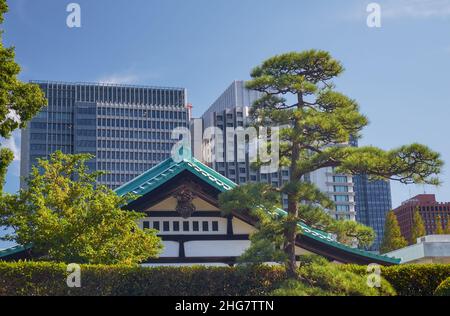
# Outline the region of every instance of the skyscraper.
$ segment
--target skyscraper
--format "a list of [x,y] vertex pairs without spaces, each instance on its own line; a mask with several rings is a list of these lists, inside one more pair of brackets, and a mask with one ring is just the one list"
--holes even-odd
[[[378,251],[383,237],[386,214],[392,209],[391,193],[390,182],[382,180],[370,181],[367,175],[357,175],[353,177],[355,194],[356,210],[356,220],[361,223],[374,229],[376,236],[373,244],[369,250]],[[357,140],[353,139],[350,143],[354,146],[358,146]]]
[[91,83],[74,83],[33,81],[40,85],[48,100],[48,104],[28,125],[22,132],[21,155],[21,186],[25,185],[23,179],[28,175],[37,158],[46,157],[57,150],[70,154],[89,153],[96,157],[88,163],[91,170],[104,170],[110,172],[99,179],[99,183],[115,188],[128,181],[170,156],[172,146],[177,140],[170,139],[172,130],[177,127],[188,127],[190,113],[186,100],[186,90],[182,88],[171,88]]
[[[204,141],[203,146],[203,156],[201,160],[206,161],[214,169],[238,184],[243,184],[249,182],[258,182],[269,183],[276,187],[280,187],[289,181],[290,177],[289,168],[280,168],[277,172],[265,173],[254,170],[251,166],[249,157],[252,153],[249,145],[238,143],[235,129],[245,127],[249,118],[249,110],[253,103],[263,95],[258,92],[245,89],[245,81],[234,81],[225,91],[210,107],[202,116],[204,131],[211,127],[217,127],[223,131],[222,137]],[[329,211],[334,218],[355,220],[355,207],[353,187],[353,180],[351,176],[336,174],[332,168],[325,168],[316,171],[305,177],[305,181],[312,181],[336,203],[336,209]],[[245,153],[245,159],[237,159],[241,148]],[[283,206],[287,208],[287,197],[283,197]],[[217,158],[223,158],[219,162]]]

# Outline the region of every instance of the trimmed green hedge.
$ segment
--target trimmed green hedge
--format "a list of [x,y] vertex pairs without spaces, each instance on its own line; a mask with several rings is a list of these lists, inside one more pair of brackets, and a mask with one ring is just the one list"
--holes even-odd
[[434,293],[435,296],[450,296],[450,277],[449,277],[440,284]]
[[[67,271],[67,266],[63,264],[40,262],[24,262],[10,263],[0,262],[0,295],[92,295],[96,296],[113,295],[159,296],[163,295],[178,296],[263,296],[268,295],[280,286],[285,279],[285,274],[283,268],[266,266],[248,269],[221,267],[157,267],[151,268],[120,266],[82,265],[81,272],[81,288],[70,288],[66,285]],[[450,265],[399,265],[401,266],[382,267],[382,275],[395,289],[398,295],[405,296],[433,295],[437,287],[446,279],[450,277]],[[343,265],[339,268],[362,275],[367,274],[365,266]]]
[[[450,277],[450,264],[425,264],[421,265],[417,264],[405,264],[407,265],[390,266],[381,268],[381,276],[387,280],[395,289],[398,296],[433,296],[436,289],[444,280]],[[342,268],[359,274],[367,274],[366,266],[348,265],[343,265]]]
[[156,267],[152,268],[121,266],[81,265],[81,288],[69,288],[66,283],[67,273],[67,265],[63,264],[40,262],[28,262],[6,263],[0,262],[0,295],[21,295],[32,296],[36,295],[55,296],[73,295],[78,296],[189,296],[265,296],[275,289],[285,275],[283,268],[261,267],[252,270],[235,268],[221,267]]

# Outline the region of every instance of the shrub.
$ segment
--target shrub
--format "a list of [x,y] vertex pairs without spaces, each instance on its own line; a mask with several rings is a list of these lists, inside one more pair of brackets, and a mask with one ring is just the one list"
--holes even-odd
[[328,296],[332,294],[316,287],[312,287],[305,284],[305,283],[298,280],[287,280],[281,284],[280,288],[279,288],[272,292],[272,295],[277,296]]
[[66,283],[67,273],[67,265],[63,264],[43,262],[28,262],[6,263],[0,262],[0,295],[31,295],[62,296],[66,295],[87,296],[179,296],[262,296],[267,295],[276,288],[285,277],[284,269],[279,268],[262,266],[251,270],[239,268],[217,267],[160,267],[150,268],[135,266],[121,266],[81,265],[81,288],[69,288]]
[[[116,295],[157,296],[163,295],[176,296],[254,296],[277,295],[393,295],[392,289],[386,281],[382,281],[382,289],[372,289],[366,286],[367,271],[365,266],[331,264],[321,259],[313,258],[302,258],[300,270],[301,280],[286,281],[284,269],[280,267],[258,266],[250,268],[208,267],[158,267],[148,268],[136,266],[127,266],[81,265],[81,288],[69,288],[66,283],[68,273],[66,264],[42,262],[20,262],[12,263],[0,262],[0,295],[74,295],[79,296],[92,295],[97,296]],[[450,265],[402,265],[390,267],[382,267],[382,276],[389,282],[399,295],[433,295],[440,283],[450,277]]]
[[450,296],[450,277],[449,277],[441,283],[435,291],[434,294],[436,296]]
[[395,295],[395,291],[389,283],[382,279],[381,288],[371,287],[367,286],[367,276],[363,275],[341,269],[339,265],[330,263],[324,258],[316,256],[305,256],[300,259],[299,275],[304,287],[299,284],[291,283],[285,283],[283,288],[287,293],[291,292],[293,293],[297,292],[301,295],[322,295],[345,296],[380,296],[378,295],[388,296]]
[[[440,284],[442,282],[450,276],[450,264],[406,264],[402,265],[385,267],[381,267],[381,274],[394,288],[399,296],[432,296],[435,290]],[[367,274],[366,266],[348,265],[342,265],[341,269],[359,274]]]

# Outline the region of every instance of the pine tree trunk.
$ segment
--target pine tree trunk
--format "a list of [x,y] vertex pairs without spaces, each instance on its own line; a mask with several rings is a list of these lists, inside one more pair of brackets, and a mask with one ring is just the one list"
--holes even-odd
[[[288,211],[289,221],[285,231],[286,247],[284,248],[288,258],[287,267],[287,273],[289,278],[295,278],[298,276],[297,271],[297,263],[296,259],[295,248],[297,233],[298,205],[299,201],[297,200],[297,196],[291,193],[292,194],[288,194]],[[292,144],[291,166],[290,167],[290,183],[300,181],[300,173],[297,166],[297,162],[300,158],[300,154],[299,143],[294,140]],[[293,127],[297,134],[301,134],[301,127],[299,122],[297,119]],[[298,93],[298,109],[301,109],[303,105],[303,96]]]
[[[295,246],[297,234],[297,222],[291,220],[288,224],[285,231],[285,238],[287,243],[285,251],[287,255],[288,259],[287,264],[287,273],[289,278],[297,278],[297,266],[296,261]],[[289,215],[297,217],[298,213],[297,201],[292,196],[288,196],[288,209]]]

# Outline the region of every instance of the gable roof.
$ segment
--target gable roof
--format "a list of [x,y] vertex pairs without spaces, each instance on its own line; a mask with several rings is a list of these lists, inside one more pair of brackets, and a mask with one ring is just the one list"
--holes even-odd
[[[222,192],[230,190],[238,186],[237,184],[201,162],[193,157],[189,157],[177,162],[170,158],[162,162],[136,178],[116,189],[115,191],[118,195],[123,196],[130,193],[142,196],[154,190],[185,170],[190,172],[217,189]],[[331,234],[311,227],[302,222],[298,222],[302,234],[321,243],[343,251],[370,259],[388,264],[400,264],[400,259],[379,255],[345,245],[336,241]],[[277,211],[281,216],[286,216],[287,212],[279,208]]]
[[122,196],[130,193],[140,195],[147,194],[182,172],[183,171],[188,170],[219,190],[223,192],[231,189],[237,186],[235,183],[203,164],[195,158],[184,159],[179,162],[175,162],[172,158],[169,158],[127,183],[126,183],[115,190],[118,195]]

